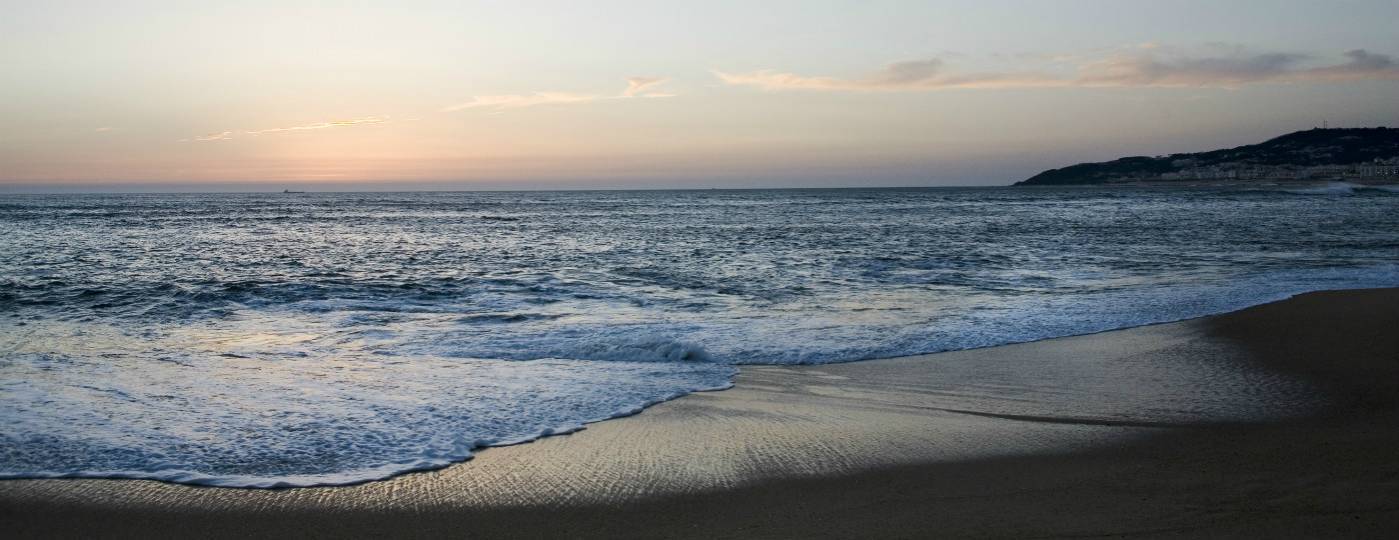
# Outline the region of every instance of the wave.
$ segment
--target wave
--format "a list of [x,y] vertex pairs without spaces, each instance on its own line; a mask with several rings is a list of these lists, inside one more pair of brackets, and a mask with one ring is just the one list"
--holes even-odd
[[[427,326],[421,336],[404,340],[433,344],[412,352],[452,357],[533,360],[544,358],[629,362],[713,362],[727,364],[822,364],[931,353],[1016,343],[1180,320],[1232,311],[1310,291],[1399,285],[1399,264],[1381,264],[1358,268],[1324,268],[1274,271],[1189,284],[1102,286],[1093,291],[1047,295],[1012,292],[1027,289],[1024,281],[985,280],[975,289],[1004,297],[984,305],[949,309],[936,305],[909,305],[879,309],[862,308],[837,317],[808,312],[778,318],[764,312],[718,317],[706,311],[678,311],[669,319],[633,322],[571,314],[519,312],[466,316],[474,325],[459,331]],[[875,325],[853,316],[854,312],[873,318]],[[880,312],[898,314],[890,321]]]
[[[627,403],[608,413],[516,435],[504,440],[481,439],[455,442],[449,450],[424,452],[421,456],[404,459],[404,451],[411,455],[412,449],[405,448],[395,454],[391,463],[318,474],[213,474],[198,470],[160,467],[161,463],[134,463],[150,467],[103,470],[62,470],[0,471],[0,480],[27,479],[97,478],[104,479],[144,479],[192,485],[239,488],[277,489],[281,488],[346,486],[386,479],[408,473],[434,470],[473,459],[474,451],[485,448],[509,446],[527,443],[547,436],[570,434],[584,429],[589,424],[635,415],[649,407],[693,393],[725,390],[732,387],[731,381],[718,384],[689,387]],[[17,443],[0,435],[0,442]],[[37,437],[24,441],[32,446]],[[190,450],[190,444],[181,444],[183,450]],[[77,441],[66,441],[58,444],[73,444]],[[322,441],[309,441],[315,445]],[[363,447],[352,450],[364,451]]]
[[602,361],[642,362],[709,362],[713,360],[704,348],[693,343],[661,336],[641,336],[623,341],[598,341],[581,344],[570,357],[582,359]]
[[1333,182],[1326,185],[1308,188],[1294,189],[1288,189],[1280,190],[1287,193],[1299,195],[1347,195],[1354,194],[1361,186],[1345,182]]
[[[268,488],[356,484],[466,461],[480,448],[515,444],[582,429],[586,424],[634,414],[649,406],[694,392],[729,388],[737,371],[731,364],[829,363],[999,345],[1171,321],[1244,308],[1312,290],[1399,284],[1399,265],[1359,271],[1335,270],[1269,275],[1207,286],[1119,292],[975,311],[928,326],[913,326],[898,332],[839,324],[798,328],[742,326],[759,332],[739,337],[734,328],[692,329],[693,340],[653,331],[615,332],[604,337],[513,341],[537,347],[531,355],[563,353],[572,359],[494,360],[407,353],[386,359],[335,348],[308,356],[229,353],[215,360],[195,350],[153,365],[137,347],[96,360],[64,354],[8,354],[7,362],[50,375],[0,380],[0,420],[10,427],[0,433],[0,444],[12,450],[0,459],[0,478],[135,478],[224,487]],[[80,326],[84,340],[121,346],[120,330]],[[50,341],[41,328],[25,340]],[[449,340],[426,349],[442,352],[453,347]],[[218,411],[217,416],[191,415],[190,411]],[[67,434],[73,425],[85,426],[80,434]],[[705,343],[719,345],[717,355]]]
[[538,321],[548,321],[555,320],[568,316],[564,314],[526,313],[485,313],[483,314],[473,314],[462,317],[457,321],[466,324],[501,324],[518,323]]
[[56,309],[51,316],[68,319],[116,317],[151,321],[195,319],[226,316],[230,310],[248,307],[268,309],[284,306],[305,311],[323,313],[348,310],[466,313],[461,322],[520,322],[552,317],[539,314],[474,314],[484,296],[520,296],[541,303],[570,294],[588,294],[590,289],[584,284],[571,284],[567,287],[549,287],[528,279],[483,279],[470,277],[423,279],[359,279],[335,272],[314,272],[277,281],[266,279],[248,279],[185,281],[176,282],[135,280],[74,283],[56,279],[26,279],[0,278],[0,307],[48,307]]
[[[158,363],[127,356],[111,357],[99,367],[72,357],[48,355],[10,355],[10,363],[40,369],[62,366],[70,377],[92,380],[100,372],[109,372],[100,384],[55,384],[54,380],[3,381],[5,407],[0,414],[7,427],[1,432],[0,478],[135,478],[224,487],[269,488],[356,484],[466,461],[480,448],[519,444],[547,436],[576,432],[590,423],[631,415],[653,405],[691,393],[727,389],[736,370],[729,366],[688,362],[673,364],[555,360],[524,362],[419,358],[393,364],[392,376],[370,376],[388,369],[379,359],[327,359],[187,358],[183,362]],[[257,370],[228,377],[228,365],[255,365]]]
[[1334,196],[1345,195],[1351,195],[1361,193],[1399,193],[1399,185],[1364,185],[1345,182],[1333,182],[1325,185],[1306,188],[1276,190],[1285,193],[1299,195],[1330,195]]

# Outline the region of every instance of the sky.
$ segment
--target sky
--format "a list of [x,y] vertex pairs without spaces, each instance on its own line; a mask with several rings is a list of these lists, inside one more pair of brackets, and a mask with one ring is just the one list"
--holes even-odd
[[0,0],[0,191],[144,191],[811,187],[1002,185],[1071,163],[1239,146],[1313,126],[1399,126],[1399,1],[1277,0],[761,1],[467,1],[319,2],[245,0],[241,2]]

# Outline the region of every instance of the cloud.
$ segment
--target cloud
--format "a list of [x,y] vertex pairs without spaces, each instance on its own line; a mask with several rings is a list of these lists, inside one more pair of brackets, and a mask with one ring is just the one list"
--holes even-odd
[[1389,56],[1358,49],[1345,52],[1348,62],[1317,67],[1305,67],[1313,57],[1299,54],[1275,53],[1194,58],[1178,56],[1164,59],[1151,56],[1133,56],[1112,58],[1087,66],[1078,82],[1085,86],[1233,87],[1258,83],[1296,83],[1348,81],[1372,79],[1399,79],[1399,65]]
[[770,90],[882,91],[905,91],[953,88],[1000,88],[1060,85],[1064,82],[1047,75],[1028,73],[981,73],[963,74],[949,73],[941,59],[933,58],[924,60],[895,63],[865,77],[855,79],[803,76],[798,74],[766,70],[744,73],[713,72],[725,83],[731,85],[752,86]]
[[1269,53],[1242,57],[1217,57],[1160,59],[1152,55],[1138,55],[1120,56],[1096,62],[1085,67],[1078,83],[1087,86],[1232,86],[1278,79],[1298,72],[1298,67],[1309,58],[1303,54]]
[[311,124],[257,130],[227,131],[209,134],[188,139],[183,139],[179,142],[193,141],[200,142],[230,140],[240,136],[255,136],[274,133],[313,130],[353,126],[359,125],[384,123],[390,121],[388,116],[371,116],[360,118],[322,122]]
[[1081,64],[1076,75],[1052,75],[1034,72],[1003,72],[959,73],[949,70],[940,58],[895,63],[864,77],[848,78],[809,76],[766,70],[743,73],[713,72],[727,85],[755,87],[771,91],[794,90],[836,91],[918,91],[959,88],[1146,87],[1228,87],[1267,82],[1297,83],[1370,79],[1399,79],[1399,64],[1390,56],[1355,49],[1344,54],[1349,60],[1345,63],[1307,68],[1312,56],[1284,53],[1244,54],[1240,52],[1213,56],[1168,55],[1154,45],[1150,47],[1137,47],[1135,51]]
[[332,121],[303,125],[241,132],[242,134],[253,135],[258,135],[281,132],[315,130],[369,124],[377,124],[390,121],[387,116],[372,116],[353,119]]
[[115,128],[109,127],[98,127],[93,129],[93,131],[98,133],[109,132],[113,130]]
[[655,77],[630,77],[626,79],[627,87],[618,95],[582,94],[566,92],[535,92],[530,94],[494,95],[474,96],[469,101],[444,107],[440,112],[453,112],[471,109],[487,109],[497,112],[511,109],[549,105],[562,105],[583,104],[616,99],[674,97],[674,94],[659,92],[656,87],[670,79]]
[[1399,62],[1389,55],[1371,53],[1363,49],[1356,49],[1344,53],[1349,60],[1345,63],[1327,67],[1316,68],[1306,71],[1307,75],[1315,79],[1328,80],[1350,80],[1372,78],[1399,78]]
[[194,137],[193,140],[202,142],[205,141],[209,141],[228,140],[233,138],[234,132],[230,131],[226,131],[218,133],[210,134],[202,136]]
[[628,84],[627,88],[622,92],[622,96],[629,97],[644,97],[654,95],[658,95],[655,90],[655,87],[669,81],[665,78],[651,77],[630,77],[626,79]]
[[498,110],[546,105],[587,103],[598,100],[600,96],[559,92],[536,92],[528,95],[497,95],[475,96],[469,101],[443,108],[442,112],[452,112],[476,108],[486,108]]

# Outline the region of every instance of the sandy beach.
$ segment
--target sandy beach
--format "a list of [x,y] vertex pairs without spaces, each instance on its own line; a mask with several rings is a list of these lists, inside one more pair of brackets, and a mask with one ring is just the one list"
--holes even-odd
[[[944,354],[813,367],[745,366],[731,390],[695,394],[565,436],[481,451],[471,462],[350,487],[267,490],[213,488],[128,480],[20,480],[0,482],[0,521],[13,537],[286,536],[655,537],[1080,537],[1109,536],[1384,537],[1399,533],[1399,458],[1399,288],[1313,293],[1231,314],[1097,334]],[[944,370],[980,366],[989,382],[1017,369],[1056,370],[1047,380],[1081,380],[1083,385],[1057,394],[1032,385],[958,389],[938,385]],[[1197,410],[1158,410],[1132,395],[1172,384],[1176,393],[1199,389]],[[1277,412],[1262,420],[1236,418],[1222,412],[1241,405]],[[1166,377],[1186,369],[1193,378]],[[1083,405],[1082,396],[1108,396]]]

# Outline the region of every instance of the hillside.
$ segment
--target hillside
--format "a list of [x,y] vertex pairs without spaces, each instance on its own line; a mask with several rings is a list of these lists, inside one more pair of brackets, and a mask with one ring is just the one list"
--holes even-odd
[[1204,180],[1394,179],[1399,160],[1399,129],[1381,128],[1315,129],[1288,134],[1257,144],[1228,149],[1154,157],[1138,156],[1097,163],[1084,163],[1042,172],[1015,185],[1024,186],[1104,184],[1126,182]]

